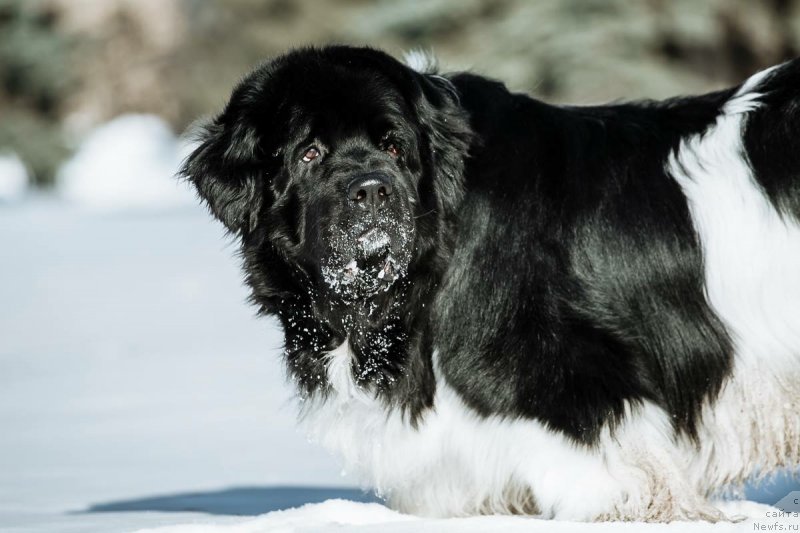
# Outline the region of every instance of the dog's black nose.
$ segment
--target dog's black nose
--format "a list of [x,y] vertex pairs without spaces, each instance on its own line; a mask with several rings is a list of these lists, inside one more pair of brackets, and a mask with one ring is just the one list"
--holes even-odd
[[350,201],[359,206],[368,209],[381,209],[387,205],[389,198],[392,193],[392,182],[391,177],[384,173],[378,172],[374,172],[359,176],[351,181],[348,187],[348,196]]

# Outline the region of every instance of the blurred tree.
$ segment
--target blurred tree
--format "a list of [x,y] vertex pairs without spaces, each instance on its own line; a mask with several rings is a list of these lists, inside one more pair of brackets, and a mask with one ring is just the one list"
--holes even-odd
[[63,104],[73,81],[69,55],[72,43],[70,39],[54,30],[58,12],[42,2],[17,0],[0,0],[0,107],[5,108],[0,121],[0,150],[12,150],[20,156],[30,169],[37,184],[51,184],[57,166],[68,152],[60,132],[59,121]]
[[740,82],[757,70],[797,55],[800,31],[800,0],[641,0],[303,0],[0,0],[0,149],[13,148],[34,170],[37,183],[47,183],[66,151],[60,131],[67,131],[73,141],[97,125],[125,112],[155,113],[167,119],[179,132],[197,117],[219,111],[235,81],[261,60],[295,46],[336,42],[372,45],[398,55],[413,48],[433,49],[445,69],[472,69],[505,81],[512,89],[528,91],[550,101],[583,103],[625,98],[660,97],[711,90]]

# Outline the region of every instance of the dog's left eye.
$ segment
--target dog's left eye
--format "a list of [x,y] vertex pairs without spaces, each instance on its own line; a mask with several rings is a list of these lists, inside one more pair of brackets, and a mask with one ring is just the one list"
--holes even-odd
[[392,143],[388,143],[384,148],[385,151],[394,158],[398,157],[400,153],[400,151],[396,144]]
[[321,154],[318,148],[314,147],[310,147],[305,153],[302,158],[302,161],[307,163],[312,161],[318,158]]

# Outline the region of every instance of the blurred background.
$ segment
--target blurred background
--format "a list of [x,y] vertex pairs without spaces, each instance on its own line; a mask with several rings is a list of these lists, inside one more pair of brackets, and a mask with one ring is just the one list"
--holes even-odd
[[636,3],[623,0],[385,0],[0,0],[0,151],[18,156],[34,184],[46,187],[54,184],[58,170],[93,129],[125,113],[149,113],[164,119],[173,132],[181,132],[198,117],[219,110],[233,84],[260,60],[297,45],[335,42],[360,43],[384,48],[397,55],[416,46],[434,51],[446,69],[472,69],[506,81],[514,90],[529,91],[549,101],[582,103],[624,98],[658,97],[704,91],[736,83],[757,70],[797,55],[800,38],[800,2],[793,0],[644,0]]
[[[218,112],[235,82],[261,60],[295,46],[336,42],[378,46],[396,55],[417,47],[435,52],[444,70],[470,69],[503,80],[512,88],[552,102],[591,103],[620,99],[655,98],[713,90],[738,83],[757,70],[798,55],[800,44],[800,0],[425,0],[0,0],[0,528],[16,531],[112,531],[185,520],[189,511],[227,515],[254,514],[333,496],[368,499],[329,457],[295,431],[293,398],[279,363],[281,335],[272,321],[254,319],[241,284],[235,248],[187,189],[172,177],[192,144],[182,136],[195,119]],[[773,503],[797,485],[783,478],[748,496]]]

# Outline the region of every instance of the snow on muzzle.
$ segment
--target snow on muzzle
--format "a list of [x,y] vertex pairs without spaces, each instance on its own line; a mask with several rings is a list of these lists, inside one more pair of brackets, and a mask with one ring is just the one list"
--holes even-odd
[[389,289],[396,280],[405,276],[412,256],[414,236],[414,228],[410,213],[403,209],[401,213],[386,210],[373,217],[359,221],[346,227],[332,227],[324,237],[329,253],[322,263],[322,275],[323,279],[332,292],[343,300],[350,301],[369,297]]

